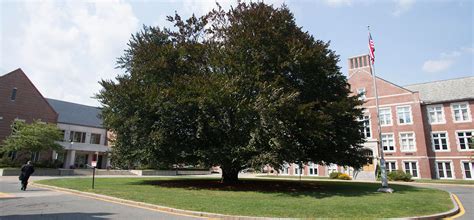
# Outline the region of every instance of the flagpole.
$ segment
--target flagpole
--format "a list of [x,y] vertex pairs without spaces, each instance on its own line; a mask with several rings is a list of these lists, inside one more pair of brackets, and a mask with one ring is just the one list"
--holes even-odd
[[[371,65],[371,71],[372,75],[374,92],[376,108],[377,130],[378,134],[377,147],[380,160],[381,178],[382,186],[383,187],[378,189],[379,192],[385,192],[392,193],[393,189],[389,188],[388,183],[386,169],[386,167],[382,145],[382,137],[380,120],[379,103],[377,87],[376,80],[376,75],[375,71],[374,62],[369,57],[369,61]],[[367,26],[368,30],[370,37],[370,26]],[[370,38],[369,41],[369,50],[371,50],[370,45]],[[373,51],[369,51],[370,54]]]

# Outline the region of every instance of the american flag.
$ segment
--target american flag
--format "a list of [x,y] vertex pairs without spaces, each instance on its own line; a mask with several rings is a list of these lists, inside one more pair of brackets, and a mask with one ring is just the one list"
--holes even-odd
[[369,53],[372,63],[374,63],[375,57],[375,49],[374,42],[371,36],[370,31],[369,33],[369,43],[368,45],[369,49]]

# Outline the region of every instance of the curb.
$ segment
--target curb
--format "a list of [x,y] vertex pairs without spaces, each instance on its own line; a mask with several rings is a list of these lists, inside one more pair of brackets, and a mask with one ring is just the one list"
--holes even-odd
[[151,210],[169,213],[177,215],[182,215],[190,217],[206,218],[217,219],[242,220],[267,220],[290,219],[296,219],[294,218],[276,218],[262,217],[240,216],[236,216],[220,214],[204,212],[186,210],[173,208],[146,203],[123,199],[104,195],[86,192],[70,189],[53,186],[45,185],[33,182],[31,185],[36,187],[49,189],[57,191],[69,193],[90,198],[95,199],[108,201],[126,205],[134,206],[140,208],[153,209]]
[[[295,218],[279,218],[261,217],[241,216],[237,216],[204,212],[195,211],[179,209],[162,206],[141,202],[134,201],[98,194],[86,192],[70,189],[53,186],[45,185],[33,182],[31,185],[36,187],[49,189],[57,191],[64,192],[99,200],[104,200],[109,202],[113,202],[125,205],[128,205],[140,208],[151,209],[157,211],[169,213],[177,215],[182,215],[190,217],[217,219],[242,220],[266,220],[289,219],[297,219]],[[446,212],[423,216],[408,217],[400,218],[395,219],[439,219],[454,216],[460,212],[460,206],[457,202],[455,198],[455,194],[449,193],[452,201],[454,205],[454,208]]]
[[460,206],[457,202],[455,198],[455,194],[449,193],[450,195],[450,197],[454,205],[454,208],[446,212],[423,216],[407,217],[407,219],[440,219],[453,216],[459,213],[460,211]]

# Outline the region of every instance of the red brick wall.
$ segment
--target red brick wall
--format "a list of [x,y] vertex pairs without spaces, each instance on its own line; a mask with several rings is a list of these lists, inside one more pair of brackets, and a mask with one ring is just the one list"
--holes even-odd
[[[470,100],[468,101],[471,118],[471,121],[465,122],[454,122],[451,106],[452,102],[437,103],[432,105],[442,105],[443,109],[445,122],[438,124],[430,124],[428,117],[427,107],[431,104],[423,105],[422,110],[424,119],[426,138],[428,153],[430,157],[430,164],[433,175],[433,177],[436,177],[436,171],[435,161],[452,161],[454,175],[456,179],[462,179],[463,177],[461,162],[463,160],[470,160],[474,155],[474,151],[461,151],[457,140],[456,131],[465,130],[470,130],[474,131],[474,123],[472,119],[474,110],[474,100]],[[436,131],[447,132],[448,140],[448,145],[449,151],[444,152],[434,151],[432,146],[431,133]]]
[[[15,118],[26,120],[25,121],[30,124],[33,120],[40,119],[45,122],[52,123],[56,123],[58,115],[47,102],[27,77],[20,68],[14,71],[0,77],[0,117],[3,117],[0,121],[0,141],[2,141],[11,134],[11,125]],[[16,99],[12,102],[11,97],[13,88],[17,88]]]
[[[421,178],[432,178],[428,157],[427,144],[425,134],[421,102],[418,93],[410,91],[382,79],[377,78],[376,82],[378,91],[379,101],[380,108],[390,108],[392,117],[392,125],[388,126],[381,126],[382,133],[393,133],[395,145],[395,152],[385,153],[386,160],[397,161],[397,169],[403,169],[403,161],[418,161],[418,171]],[[348,81],[351,87],[351,91],[356,95],[359,88],[365,88],[366,92],[366,101],[363,106],[366,110],[368,115],[370,115],[372,139],[379,139],[377,131],[377,115],[375,106],[375,93],[373,89],[373,82],[369,67],[354,69],[349,70],[349,77]],[[400,132],[414,132],[415,136],[416,148],[416,152],[402,152],[400,144]],[[397,116],[397,106],[410,106],[412,115],[412,124],[399,124]]]

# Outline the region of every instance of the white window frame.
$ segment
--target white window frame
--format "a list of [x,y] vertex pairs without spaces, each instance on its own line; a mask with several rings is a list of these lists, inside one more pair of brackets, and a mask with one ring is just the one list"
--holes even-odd
[[[308,165],[308,175],[311,176],[319,176],[319,171],[318,164],[312,163],[314,162],[309,162]],[[313,170],[313,174],[312,175],[310,171],[311,169],[315,169]],[[314,170],[316,170],[316,175],[314,171]]]
[[[435,161],[436,175],[437,179],[451,179],[455,179],[455,173],[453,164],[452,160],[437,160]],[[438,163],[443,163],[443,171],[444,177],[442,178],[439,175],[439,170]],[[447,172],[446,171],[446,163],[449,163],[451,172],[451,177],[446,177]]]
[[[382,127],[392,126],[393,124],[393,119],[391,109],[391,107],[386,107],[384,108],[380,108],[379,111],[379,117],[380,123]],[[389,114],[390,123],[385,124],[381,122],[385,122],[386,121],[381,119],[383,118],[380,116],[380,111],[383,110],[388,110]]]
[[365,120],[365,117],[368,117],[368,126],[370,137],[367,137],[366,134],[365,130],[365,126],[364,125],[362,132],[365,140],[366,139],[374,139],[372,131],[371,122],[371,116],[369,112],[364,112],[362,116],[362,121],[359,117],[359,121],[362,122],[366,121]]
[[[279,170],[279,175],[289,175],[290,167],[288,163],[283,164],[283,168],[282,166],[283,169],[279,169],[278,172]],[[285,171],[286,168],[286,173]]]
[[[419,163],[418,160],[403,160],[402,163],[402,168],[401,170],[406,173],[405,163],[409,163],[410,170],[409,174],[412,175],[412,178],[417,179],[421,178],[420,169]],[[416,165],[416,171],[417,175],[415,178],[413,175],[413,168],[412,163],[415,163]]]
[[[404,105],[402,106],[396,106],[397,122],[398,125],[412,125],[414,122],[413,116],[412,109],[411,105]],[[409,109],[409,111],[410,123],[400,123],[400,119],[399,110],[397,109],[401,108],[405,108],[408,107]]]
[[[399,132],[399,139],[400,151],[403,152],[415,152],[417,151],[416,136],[415,132]],[[413,134],[413,139],[414,149],[412,150],[407,150],[403,148],[402,139],[403,141],[402,134]]]
[[[286,175],[286,176],[290,175],[290,165],[288,163],[284,163],[282,169],[279,169],[278,171],[278,175]],[[285,171],[286,168],[286,173]]]
[[338,168],[337,164],[330,164],[325,167],[327,167],[326,172],[327,170],[327,176],[331,175],[329,174],[333,172],[338,172]]
[[[398,170],[398,165],[396,160],[387,160],[385,161],[386,163],[386,167],[385,165],[387,173],[392,172]],[[395,168],[394,170],[390,168],[389,170],[389,166],[388,168],[387,163],[395,163]]]
[[[452,119],[454,123],[461,123],[472,122],[472,117],[470,109],[470,106],[468,102],[459,102],[455,103],[452,103],[450,104],[452,116]],[[467,108],[467,114],[468,118],[467,120],[463,120],[457,121],[455,119],[455,114],[453,106],[456,105],[460,105],[462,104],[466,104]]]
[[298,176],[300,175],[300,171],[301,172],[301,176],[304,176],[304,165],[300,170],[300,166],[297,164],[293,164],[293,175]]
[[366,100],[367,96],[366,98],[366,90],[364,86],[363,88],[359,88],[357,89],[357,93],[358,95],[362,94],[363,95],[359,97],[359,100]]
[[[428,105],[426,109],[427,111],[428,120],[430,124],[445,124],[446,122],[445,116],[444,107],[442,104],[438,104],[436,105]],[[438,115],[436,110],[434,109],[438,108],[439,106],[441,109],[441,117],[442,117],[441,121],[439,121],[433,122],[431,118],[430,109],[434,111],[432,112],[435,112],[435,115]]]
[[385,150],[383,147],[384,147],[383,143],[384,144],[383,142],[384,138],[382,137],[381,143],[382,145],[382,149],[384,153],[391,153],[396,152],[396,142],[394,133],[393,132],[391,133],[383,133],[381,134],[382,136],[387,135],[392,135],[393,146],[393,150]]
[[[474,161],[466,160],[461,160],[460,163],[463,176],[463,179],[470,180],[474,180]],[[464,163],[471,163],[470,166],[470,168],[471,178],[467,178],[465,172]]]
[[[430,134],[432,149],[435,152],[447,152],[451,151],[450,146],[449,140],[449,136],[447,131],[432,131]],[[447,148],[445,151],[444,149],[436,150],[435,147],[434,139],[433,134],[442,134],[440,133],[444,133],[446,137]],[[442,149],[442,146],[441,147]]]
[[[474,151],[474,149],[469,149],[469,144],[467,149],[461,149],[461,144],[459,140],[458,132],[471,132],[471,139],[474,138],[474,130],[457,130],[455,131],[456,143],[458,151],[468,152],[469,151]],[[465,140],[467,140],[466,138]],[[467,143],[469,143],[468,141]]]
[[31,153],[31,159],[29,159],[33,162],[38,162],[40,159],[40,152],[38,151],[34,151],[36,152]]

